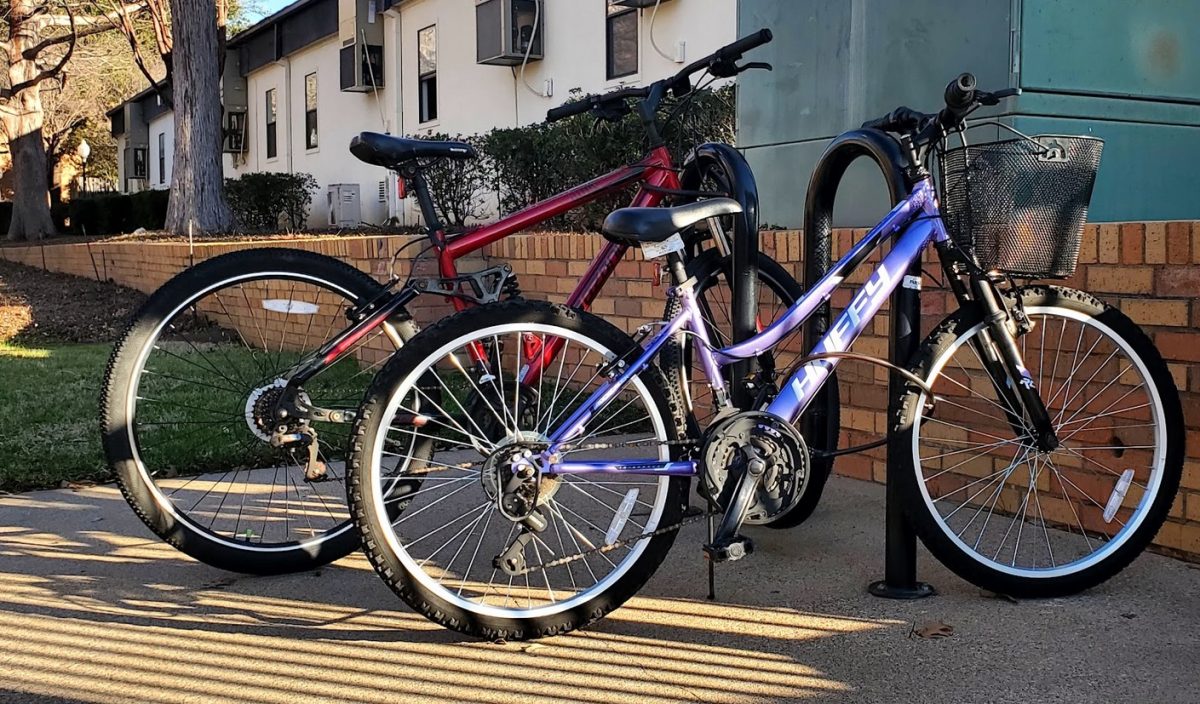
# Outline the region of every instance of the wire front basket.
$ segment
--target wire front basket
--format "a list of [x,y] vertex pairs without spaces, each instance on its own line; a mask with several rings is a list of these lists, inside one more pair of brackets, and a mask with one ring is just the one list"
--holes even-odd
[[994,270],[1018,277],[1043,278],[1067,278],[1075,272],[1081,239],[1104,141],[1089,137],[1044,135],[960,147],[944,152],[941,158],[943,170],[942,216],[951,239],[985,270]]

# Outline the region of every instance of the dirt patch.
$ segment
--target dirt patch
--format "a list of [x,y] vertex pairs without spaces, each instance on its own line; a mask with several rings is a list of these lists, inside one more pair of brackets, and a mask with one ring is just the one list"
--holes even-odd
[[111,342],[120,333],[129,317],[145,299],[145,295],[132,289],[84,278],[48,272],[0,260],[0,342]]

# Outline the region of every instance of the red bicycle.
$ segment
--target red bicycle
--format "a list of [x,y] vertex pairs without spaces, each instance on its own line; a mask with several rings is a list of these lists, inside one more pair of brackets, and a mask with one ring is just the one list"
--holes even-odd
[[[645,158],[466,234],[448,236],[440,225],[424,172],[435,160],[474,158],[470,145],[362,133],[349,147],[358,159],[397,171],[418,201],[427,226],[428,246],[436,255],[440,278],[383,284],[335,258],[289,249],[254,249],[213,258],[177,275],[148,299],[117,344],[108,367],[101,401],[104,451],[127,501],[155,534],[196,559],[232,571],[266,574],[306,570],[344,556],[360,545],[346,506],[344,481],[350,422],[374,369],[418,330],[407,307],[422,292],[445,296],[457,310],[519,294],[519,284],[508,265],[467,274],[458,272],[457,260],[494,242],[575,208],[637,185],[633,206],[658,206],[666,197],[678,200],[720,193],[748,204],[743,215],[714,220],[691,233],[692,266],[700,295],[714,311],[728,311],[722,286],[729,279],[732,236],[755,231],[756,190],[751,172],[738,152],[725,144],[705,144],[693,149],[680,170],[663,142],[659,113],[666,96],[685,99],[692,89],[691,75],[704,71],[719,78],[766,64],[738,64],[743,53],[770,40],[769,30],[732,43],[658,83],[586,98],[549,111],[548,121],[586,113],[605,120],[625,115],[634,101],[649,143]],[[588,310],[629,246],[608,240],[565,303]],[[801,295],[799,285],[772,260],[759,256],[761,294],[758,303],[781,312]],[[713,319],[714,331],[723,330],[725,321]],[[416,445],[396,451],[424,452]],[[546,350],[547,361],[560,350]]]

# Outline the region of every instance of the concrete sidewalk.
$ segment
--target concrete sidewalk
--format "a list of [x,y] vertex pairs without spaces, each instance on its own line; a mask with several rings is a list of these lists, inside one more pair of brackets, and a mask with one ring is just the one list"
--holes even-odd
[[[200,565],[152,538],[112,487],[0,497],[0,702],[241,702],[354,701],[772,702],[800,700],[874,702],[1196,702],[1199,696],[1200,569],[1150,554],[1104,586],[1075,598],[1016,603],[985,597],[922,554],[921,574],[941,591],[936,598],[907,603],[874,599],[864,587],[881,573],[883,488],[838,478],[811,524],[788,532],[754,531],[759,552],[746,561],[718,568],[719,603],[706,602],[700,526],[686,528],[668,561],[640,596],[587,631],[528,644],[467,641],[410,613],[357,555],[318,572],[271,578],[242,577]],[[953,636],[932,641],[911,635],[913,628],[936,622],[952,625]]]

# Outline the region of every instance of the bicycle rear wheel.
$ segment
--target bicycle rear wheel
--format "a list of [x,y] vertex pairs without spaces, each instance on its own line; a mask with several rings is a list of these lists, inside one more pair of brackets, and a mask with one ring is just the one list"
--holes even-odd
[[996,391],[976,350],[985,340],[985,323],[975,314],[960,311],[943,322],[922,345],[914,372],[931,386],[936,396],[912,388],[905,394],[898,422],[908,449],[901,458],[909,511],[919,535],[935,557],[971,583],[998,593],[1028,597],[1062,596],[1093,587],[1122,570],[1149,544],[1165,519],[1179,486],[1184,449],[1183,419],[1178,395],[1169,370],[1146,335],[1125,315],[1083,292],[1041,285],[1020,290],[1020,300],[1033,328],[1017,339],[1021,355],[1045,401],[1061,446],[1049,453],[1036,449],[1025,429],[1015,429],[1009,418],[1019,418]]
[[[281,422],[270,413],[291,371],[349,324],[346,309],[376,297],[383,288],[369,276],[335,259],[297,250],[261,249],[234,253],[208,260],[178,275],[153,294],[131,322],[110,358],[101,399],[103,447],[126,499],[150,529],[186,554],[221,569],[258,574],[286,573],[313,568],[346,555],[359,545],[345,503],[344,472],[349,422],[304,423],[282,422],[292,431],[316,432],[312,448],[276,448],[269,442]],[[323,408],[354,410],[375,369],[395,347],[392,337],[402,341],[416,334],[412,321],[395,319],[387,336],[382,328],[374,330],[304,386],[308,401]]]

